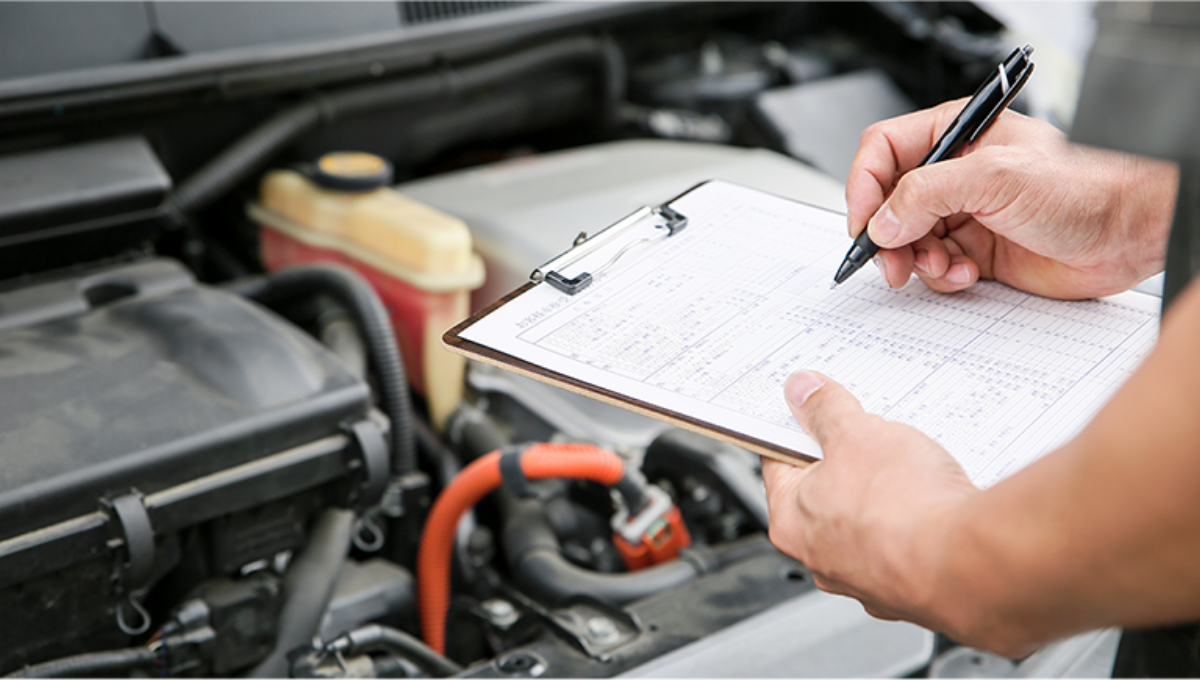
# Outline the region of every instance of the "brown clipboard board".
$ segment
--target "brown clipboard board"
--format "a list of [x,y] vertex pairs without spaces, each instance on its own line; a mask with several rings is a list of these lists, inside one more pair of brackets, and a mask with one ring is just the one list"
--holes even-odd
[[[474,324],[535,287],[550,284],[544,280],[539,282],[530,281],[446,331],[442,338],[445,348],[453,353],[612,405],[703,435],[728,443],[767,457],[801,467],[808,466],[818,458],[752,437],[667,408],[622,394],[534,364],[464,338],[461,334]],[[667,206],[706,183],[701,183],[662,205]]]

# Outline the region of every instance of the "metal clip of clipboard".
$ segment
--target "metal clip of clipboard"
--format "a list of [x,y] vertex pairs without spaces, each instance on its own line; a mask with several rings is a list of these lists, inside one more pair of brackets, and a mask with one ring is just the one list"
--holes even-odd
[[[672,236],[687,226],[688,218],[664,204],[657,206],[645,206],[626,217],[589,237],[584,231],[578,235],[570,249],[533,271],[530,277],[535,283],[545,282],[568,295],[573,295],[587,288],[599,274],[611,267],[624,254],[636,247]],[[660,216],[666,220],[665,224],[656,226],[660,233],[627,244],[606,262],[590,272],[586,271],[570,278],[562,274],[561,270],[579,261],[628,231],[644,220],[654,216]]]

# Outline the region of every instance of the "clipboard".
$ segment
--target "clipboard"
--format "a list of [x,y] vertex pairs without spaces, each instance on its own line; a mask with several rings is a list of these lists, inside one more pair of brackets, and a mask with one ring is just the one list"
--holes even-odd
[[1090,302],[1050,300],[985,281],[952,296],[933,292],[917,281],[893,290],[876,277],[858,276],[831,291],[829,284],[848,247],[843,214],[719,180],[709,180],[658,206],[646,206],[590,237],[581,234],[566,252],[534,270],[528,283],[446,332],[442,339],[449,351],[801,467],[821,458],[820,446],[800,428],[786,407],[782,384],[796,370],[820,370],[850,389],[870,413],[915,427],[948,448],[978,486],[989,486],[1075,436],[1151,350],[1157,338],[1160,303],[1154,296],[1132,291]]
[[[687,228],[689,217],[672,207],[673,203],[708,184],[702,182],[662,204],[642,207],[592,235],[581,232],[566,251],[531,272],[530,281],[446,331],[443,336],[444,346],[451,352],[612,405],[779,460],[802,467],[816,461],[817,457],[773,444],[668,408],[553,371],[462,337],[464,331],[537,286],[550,286],[573,297],[591,286],[599,275],[618,264],[625,255],[640,247],[652,247],[657,241],[671,238]],[[565,268],[581,262],[605,246],[619,241],[626,239],[616,253],[602,261],[599,265],[571,275],[564,273]],[[653,222],[660,231],[654,238],[628,238],[632,229]]]

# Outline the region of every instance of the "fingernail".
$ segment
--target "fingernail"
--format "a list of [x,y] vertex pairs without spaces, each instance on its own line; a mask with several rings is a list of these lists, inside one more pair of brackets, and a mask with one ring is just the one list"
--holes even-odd
[[874,242],[880,245],[884,245],[890,242],[899,234],[901,226],[894,214],[889,206],[885,204],[881,210],[873,217],[868,226],[869,231]]
[[796,373],[790,376],[785,386],[785,396],[793,406],[802,407],[810,396],[825,384],[822,378],[814,373],[805,371]]
[[966,266],[962,263],[953,265],[949,268],[946,274],[946,279],[952,283],[959,285],[964,285],[970,283],[970,275]]
[[890,283],[887,276],[886,261],[883,257],[877,255],[871,259],[873,264],[879,269],[886,284],[890,287]]
[[927,250],[917,250],[914,257],[914,266],[921,272],[925,274],[929,274],[928,264],[929,254]]

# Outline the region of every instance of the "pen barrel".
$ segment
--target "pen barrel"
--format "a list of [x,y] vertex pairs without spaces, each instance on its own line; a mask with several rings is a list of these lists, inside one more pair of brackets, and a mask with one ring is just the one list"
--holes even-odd
[[[1029,58],[1033,51],[1032,46],[1026,45],[1014,50],[997,68],[990,77],[981,85],[919,165],[924,166],[951,158],[979,137],[1003,111],[1027,81],[1033,69],[1033,64]],[[856,239],[834,276],[834,286],[841,284],[862,267],[868,259],[873,258],[880,248],[870,240],[866,228]]]
[[849,261],[860,266],[873,257],[881,248],[870,239],[867,229],[864,229],[855,240],[850,251],[845,258]]
[[834,285],[841,284],[866,264],[879,250],[879,246],[873,243],[865,228],[855,240],[834,277]]
[[1033,51],[1032,46],[1026,45],[1014,50],[981,85],[919,165],[924,166],[951,158],[976,139],[995,121],[1024,85],[1033,69],[1033,64],[1029,58]]

